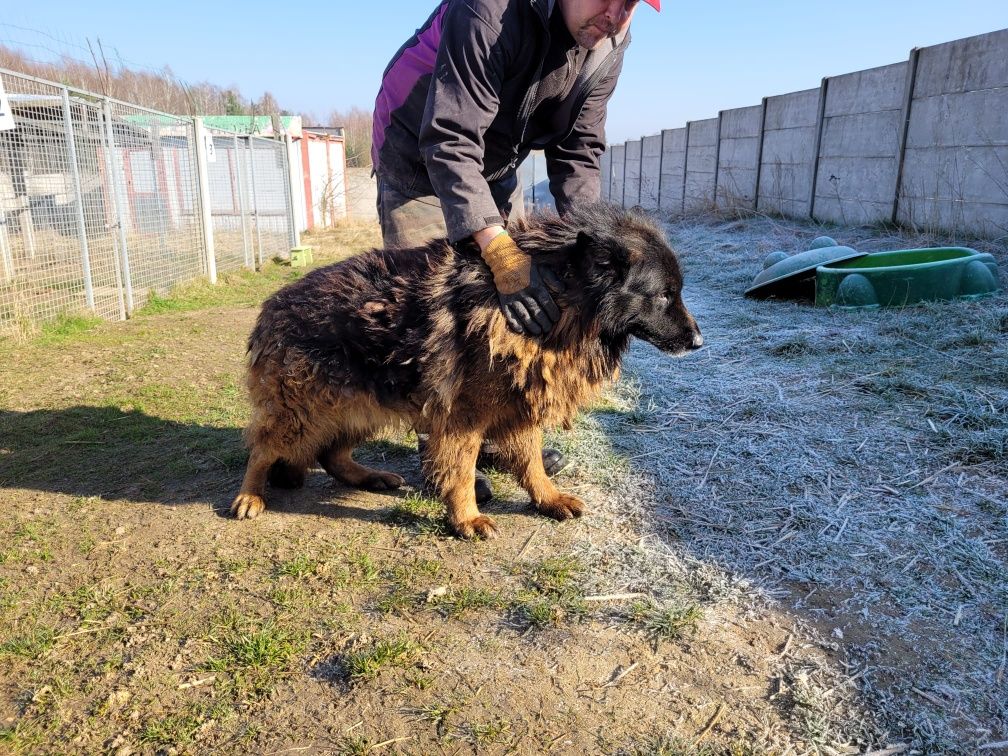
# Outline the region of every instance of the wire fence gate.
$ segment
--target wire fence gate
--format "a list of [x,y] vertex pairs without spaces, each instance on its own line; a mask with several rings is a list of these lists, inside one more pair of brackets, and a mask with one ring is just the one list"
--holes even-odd
[[0,131],[0,336],[22,337],[61,315],[91,314],[110,320],[125,319],[155,294],[165,295],[176,285],[205,277],[215,283],[218,272],[257,267],[275,257],[285,258],[298,243],[291,189],[288,141],[207,129],[200,119],[167,114],[0,68],[0,93],[6,93],[5,114],[14,127]]

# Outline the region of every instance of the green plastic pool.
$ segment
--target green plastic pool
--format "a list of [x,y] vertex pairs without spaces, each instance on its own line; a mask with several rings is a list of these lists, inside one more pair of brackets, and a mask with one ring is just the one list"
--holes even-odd
[[850,308],[869,308],[903,306],[927,300],[976,299],[994,294],[1000,290],[998,266],[992,255],[961,247],[900,250],[869,254],[852,260],[819,266],[816,270],[816,305]]

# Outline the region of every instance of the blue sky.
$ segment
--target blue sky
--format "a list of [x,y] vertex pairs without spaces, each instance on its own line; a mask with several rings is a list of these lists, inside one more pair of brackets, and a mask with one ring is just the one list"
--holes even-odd
[[[610,108],[608,134],[610,141],[620,141],[716,115],[718,110],[755,104],[763,97],[818,86],[821,78],[905,60],[910,49],[1008,27],[1008,4],[1001,0],[896,3],[889,0],[852,0],[846,3],[802,2],[666,2],[660,15],[642,5],[633,21],[633,42]],[[155,69],[167,65],[187,83],[205,80],[224,86],[237,85],[246,96],[257,97],[270,90],[283,106],[323,116],[332,110],[372,106],[382,72],[390,56],[425,18],[436,2],[412,0],[281,4],[255,1],[238,4],[181,0],[162,6],[132,2],[81,3],[77,0],[48,0],[20,4],[0,15],[0,40],[43,61],[61,53],[87,59],[86,39],[99,39],[131,64]]]

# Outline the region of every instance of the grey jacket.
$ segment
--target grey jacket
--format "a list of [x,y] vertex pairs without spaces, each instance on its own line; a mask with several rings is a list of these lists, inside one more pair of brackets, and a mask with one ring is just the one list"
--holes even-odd
[[517,184],[517,167],[533,148],[545,150],[551,190],[562,214],[573,201],[598,201],[600,194],[599,159],[604,150],[606,106],[619,76],[629,34],[602,43],[587,59],[569,96],[562,102],[548,130],[535,126],[531,117],[550,39],[549,18],[556,0],[443,0],[427,21],[397,53],[386,69],[375,107],[372,155],[375,170],[394,187],[409,196],[437,195],[442,205],[450,240],[457,241],[485,227],[503,223],[499,211]]

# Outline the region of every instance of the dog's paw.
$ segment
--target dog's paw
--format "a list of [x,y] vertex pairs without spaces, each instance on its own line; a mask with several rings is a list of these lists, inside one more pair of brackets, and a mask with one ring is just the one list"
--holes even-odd
[[538,510],[544,514],[559,521],[582,516],[584,509],[584,502],[579,498],[570,494],[559,493],[552,501],[539,503],[536,505]]
[[238,520],[255,518],[264,511],[266,507],[264,499],[260,496],[254,494],[240,493],[231,504],[230,511]]
[[375,471],[362,481],[361,487],[368,490],[377,492],[394,490],[404,485],[405,481],[402,477],[394,473],[379,471]]
[[497,538],[499,531],[495,521],[490,517],[484,515],[480,515],[470,520],[464,521],[455,525],[455,531],[461,537],[467,539],[472,539],[478,537],[489,540]]

